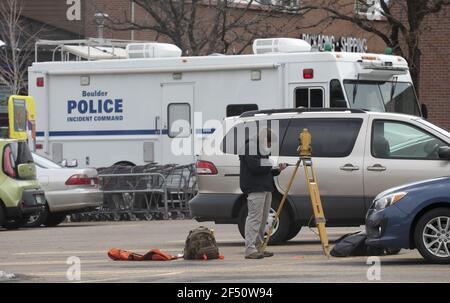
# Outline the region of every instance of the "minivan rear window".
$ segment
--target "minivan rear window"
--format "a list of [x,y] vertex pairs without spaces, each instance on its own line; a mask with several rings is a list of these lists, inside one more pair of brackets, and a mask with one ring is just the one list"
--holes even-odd
[[348,157],[352,151],[359,133],[363,120],[358,118],[347,119],[337,118],[306,118],[304,119],[292,119],[280,120],[280,129],[287,129],[281,147],[280,156],[287,156],[298,157],[299,133],[306,127],[311,134],[312,138],[312,157]]
[[279,128],[279,120],[264,120],[258,121],[249,121],[242,123],[236,125],[228,131],[221,144],[221,149],[224,153],[233,154],[241,154],[247,152],[244,148],[249,141],[255,139],[257,135],[262,129],[266,128],[270,128],[273,135],[272,139],[272,151],[274,155],[279,153],[279,147],[281,139],[284,133],[284,129]]

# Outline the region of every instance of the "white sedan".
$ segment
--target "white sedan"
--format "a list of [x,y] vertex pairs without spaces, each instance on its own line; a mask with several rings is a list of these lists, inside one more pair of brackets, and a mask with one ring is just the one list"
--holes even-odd
[[97,209],[103,202],[103,194],[98,188],[98,174],[96,169],[92,168],[86,168],[80,169],[64,167],[40,155],[33,153],[33,159],[36,165],[38,179],[45,193],[47,203],[46,210],[37,215],[30,217],[26,226],[31,227],[35,227],[43,225],[48,226],[55,226],[64,221],[65,217],[69,214]]

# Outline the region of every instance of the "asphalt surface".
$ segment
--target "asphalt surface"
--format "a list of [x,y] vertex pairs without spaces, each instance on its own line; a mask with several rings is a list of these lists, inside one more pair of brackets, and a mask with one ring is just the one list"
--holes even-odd
[[[369,260],[365,257],[339,258],[327,258],[323,256],[318,238],[310,230],[305,229],[294,239],[285,245],[269,247],[276,256],[259,260],[245,260],[243,253],[244,242],[234,225],[215,225],[211,223],[202,224],[214,229],[220,250],[224,256],[224,260],[198,261],[186,261],[182,259],[168,262],[121,262],[109,260],[107,253],[109,249],[115,247],[143,253],[153,248],[158,248],[171,254],[182,253],[185,239],[189,230],[200,224],[192,220],[155,221],[80,223],[69,223],[53,228],[22,229],[13,231],[0,230],[0,246],[1,250],[0,273],[16,275],[14,279],[3,278],[5,281],[22,282],[204,282],[315,282],[450,282],[450,265],[438,265],[426,264],[417,251],[402,250],[398,256],[382,256],[377,260]],[[328,228],[329,234],[331,240],[359,228]],[[79,271],[81,280],[67,280],[67,272],[71,278],[76,278]],[[79,267],[72,262],[78,258],[81,262]],[[377,268],[378,260],[381,265]]]

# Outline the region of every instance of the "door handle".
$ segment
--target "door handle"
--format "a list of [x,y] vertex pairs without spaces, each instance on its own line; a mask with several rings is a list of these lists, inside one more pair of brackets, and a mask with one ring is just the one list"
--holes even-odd
[[158,131],[159,131],[159,122],[160,118],[159,116],[155,116],[155,130]]
[[379,164],[376,164],[372,166],[368,166],[367,169],[367,170],[372,171],[385,171],[386,169],[387,168]]
[[345,164],[344,166],[340,166],[340,170],[347,171],[352,171],[359,170],[359,167],[357,166],[352,165],[354,164]]

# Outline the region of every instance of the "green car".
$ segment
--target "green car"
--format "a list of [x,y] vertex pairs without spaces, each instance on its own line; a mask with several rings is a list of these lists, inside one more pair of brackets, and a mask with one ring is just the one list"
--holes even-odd
[[25,224],[30,216],[35,214],[43,210],[45,203],[44,191],[40,189],[40,186],[36,178],[36,168],[29,148],[26,142],[13,139],[0,139],[1,162],[0,179],[0,226],[9,229],[19,228]]

